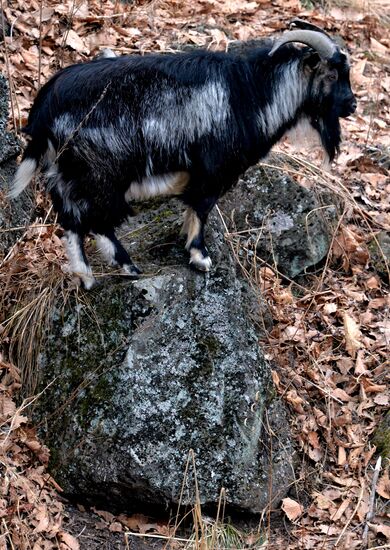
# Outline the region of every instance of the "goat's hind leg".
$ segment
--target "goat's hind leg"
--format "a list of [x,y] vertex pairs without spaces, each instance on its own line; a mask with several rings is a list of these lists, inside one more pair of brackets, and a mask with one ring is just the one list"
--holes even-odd
[[136,278],[141,272],[138,267],[134,264],[129,255],[114,233],[114,231],[109,231],[104,233],[95,233],[98,250],[109,265],[118,266],[122,269],[123,274],[129,276]]
[[84,288],[88,290],[94,286],[95,282],[90,265],[89,264],[84,249],[84,235],[71,230],[65,230],[65,233],[63,241],[65,245],[71,272],[79,277]]

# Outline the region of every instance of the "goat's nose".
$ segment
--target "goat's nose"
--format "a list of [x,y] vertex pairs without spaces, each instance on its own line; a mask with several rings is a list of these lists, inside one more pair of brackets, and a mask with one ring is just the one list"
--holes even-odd
[[355,98],[351,101],[350,105],[352,113],[354,113],[356,110],[357,106],[357,102]]

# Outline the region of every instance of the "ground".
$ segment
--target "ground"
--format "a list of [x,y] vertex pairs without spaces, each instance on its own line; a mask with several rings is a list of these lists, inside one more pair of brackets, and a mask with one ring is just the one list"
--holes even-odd
[[80,547],[84,550],[120,550],[124,549],[133,550],[159,550],[163,548],[164,542],[157,539],[127,535],[122,532],[114,532],[108,528],[108,524],[104,520],[92,511],[86,511],[80,506],[78,507],[66,504],[64,514],[64,528],[76,538],[80,543]]
[[[243,271],[266,300],[275,323],[261,343],[272,365],[275,387],[290,408],[292,429],[300,456],[296,484],[278,512],[267,509],[258,520],[259,534],[238,524],[244,534],[234,539],[231,529],[223,544],[232,548],[390,548],[388,456],[378,460],[380,445],[373,437],[389,405],[386,382],[389,332],[388,317],[388,266],[385,251],[389,226],[389,101],[390,81],[389,58],[389,1],[332,0],[319,3],[310,1],[178,0],[139,1],[132,3],[19,0],[0,4],[13,31],[0,46],[0,56],[12,93],[10,129],[19,132],[38,87],[61,66],[92,57],[103,47],[110,47],[118,53],[165,51],[187,44],[223,50],[230,41],[269,36],[286,28],[287,21],[297,16],[307,19],[339,37],[351,52],[352,84],[358,99],[358,112],[343,123],[344,139],[340,156],[329,173],[319,169],[321,161],[317,151],[300,145],[298,153],[289,142],[279,147],[279,168],[294,176],[302,185],[337,192],[342,204],[328,259],[317,270],[291,282],[282,276],[254,255],[250,264],[241,263]],[[60,489],[46,472],[48,454],[28,420],[30,398],[21,403],[17,397],[22,382],[15,362],[26,375],[22,349],[14,337],[28,321],[38,323],[51,295],[46,288],[65,296],[74,291],[59,267],[63,260],[58,229],[47,211],[48,205],[40,192],[37,196],[39,217],[0,266],[1,296],[1,329],[5,346],[0,378],[0,548],[122,548],[148,548],[134,536],[127,547],[117,530],[148,531],[163,537],[173,534],[170,527],[151,519],[105,517],[106,529],[96,529],[97,518],[64,505],[58,495]],[[176,547],[212,549],[205,534],[218,528],[195,507],[193,513],[195,527],[192,542],[175,541]],[[235,253],[247,245],[232,231],[227,236]],[[29,317],[28,303],[43,303],[42,310]]]

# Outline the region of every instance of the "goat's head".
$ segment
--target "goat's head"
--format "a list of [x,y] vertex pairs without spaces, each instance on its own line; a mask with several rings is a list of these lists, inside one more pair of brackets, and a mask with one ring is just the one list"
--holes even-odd
[[271,55],[286,43],[295,42],[303,43],[311,48],[303,52],[302,61],[303,70],[309,81],[309,90],[306,103],[303,107],[303,114],[307,116],[314,129],[319,132],[324,147],[330,158],[333,159],[340,143],[340,130],[339,117],[345,118],[354,113],[357,105],[355,96],[352,91],[349,76],[350,68],[347,54],[343,52],[337,44],[321,29],[315,26],[299,20],[293,20],[293,25],[299,30],[292,30],[285,33],[276,41],[269,55]]

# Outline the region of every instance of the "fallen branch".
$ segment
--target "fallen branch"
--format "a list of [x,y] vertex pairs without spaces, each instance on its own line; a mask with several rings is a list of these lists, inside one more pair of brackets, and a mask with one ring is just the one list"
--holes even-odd
[[362,548],[368,548],[368,533],[369,527],[368,523],[374,516],[375,499],[376,487],[381,467],[381,462],[382,458],[380,455],[377,460],[376,465],[374,471],[372,482],[371,492],[369,504],[369,509],[366,516],[365,526],[363,534],[362,543]]

